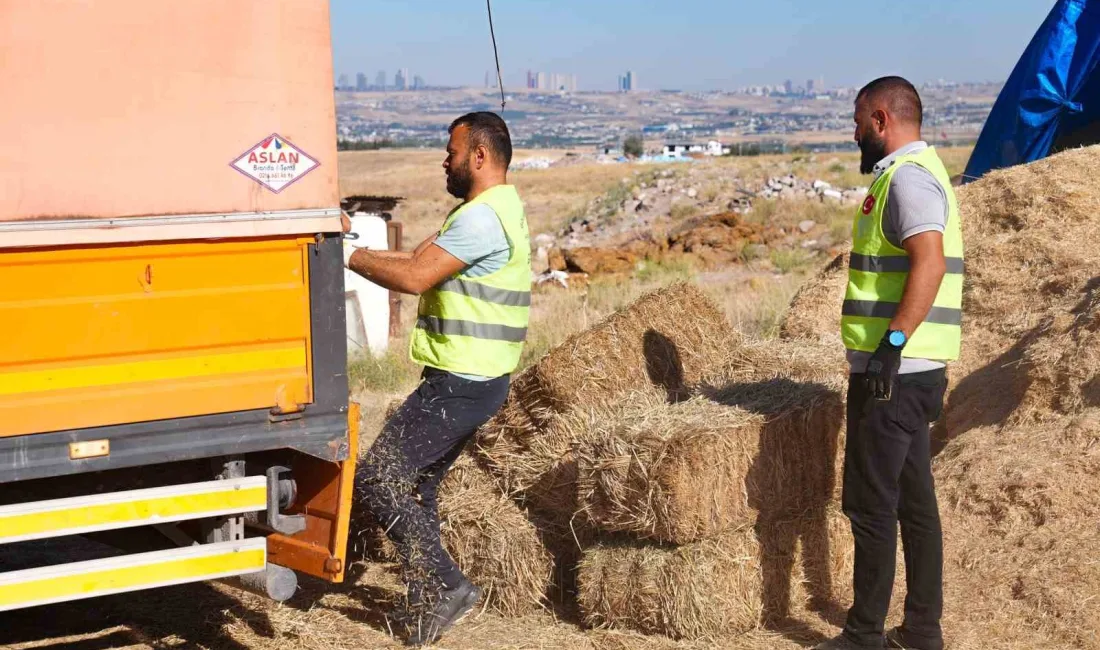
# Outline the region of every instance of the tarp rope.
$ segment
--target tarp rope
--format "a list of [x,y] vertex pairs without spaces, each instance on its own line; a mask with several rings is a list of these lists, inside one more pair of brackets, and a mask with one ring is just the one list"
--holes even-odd
[[499,56],[492,15],[491,0],[486,0],[488,13],[489,24],[498,80],[498,85],[501,95],[501,113],[503,114],[506,102]]

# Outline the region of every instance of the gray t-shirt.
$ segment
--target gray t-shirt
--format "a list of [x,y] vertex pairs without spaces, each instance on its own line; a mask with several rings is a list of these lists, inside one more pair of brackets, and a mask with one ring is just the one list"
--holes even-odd
[[510,256],[510,246],[503,227],[497,214],[489,205],[482,203],[470,207],[457,217],[448,229],[435,240],[435,244],[468,265],[464,273],[472,277],[483,277],[499,270],[507,264]]
[[[435,244],[468,266],[463,272],[470,277],[483,277],[499,270],[505,266],[510,258],[510,245],[497,213],[488,204],[475,204],[460,214],[447,230],[435,240]],[[453,373],[463,378],[475,381],[488,381],[491,377]]]
[[[925,232],[933,231],[944,232],[949,213],[949,206],[945,191],[932,173],[916,164],[904,164],[894,172],[888,192],[882,232],[890,243],[900,248],[906,239]],[[899,157],[916,153],[928,148],[927,144],[921,141],[912,143],[898,150],[875,165],[874,176],[876,180],[892,166]],[[909,374],[942,368],[945,364],[941,361],[925,359],[903,358],[898,374]],[[848,350],[847,355],[852,374],[865,372],[871,353]]]

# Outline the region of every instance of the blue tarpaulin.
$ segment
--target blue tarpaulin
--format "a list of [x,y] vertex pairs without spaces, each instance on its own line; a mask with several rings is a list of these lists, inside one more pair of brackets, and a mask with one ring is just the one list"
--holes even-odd
[[[1033,39],[1002,90],[982,131],[965,173],[967,182],[979,178],[991,170],[1037,160],[1047,156],[1056,148],[1096,142],[1100,123],[1100,20],[1100,0],[1060,0]],[[1083,132],[1091,132],[1091,140],[1080,137]]]

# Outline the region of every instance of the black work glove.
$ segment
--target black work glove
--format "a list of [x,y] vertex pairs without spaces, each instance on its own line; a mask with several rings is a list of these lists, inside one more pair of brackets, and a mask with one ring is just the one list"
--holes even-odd
[[902,349],[893,346],[885,336],[869,360],[865,377],[868,389],[874,399],[885,401],[891,400],[892,387],[897,376],[902,356]]

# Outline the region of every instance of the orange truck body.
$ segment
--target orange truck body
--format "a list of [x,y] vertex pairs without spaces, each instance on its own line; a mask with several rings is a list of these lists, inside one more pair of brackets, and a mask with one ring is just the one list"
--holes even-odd
[[0,486],[193,460],[263,458],[292,469],[299,495],[288,513],[305,516],[309,524],[299,535],[271,534],[268,558],[332,580],[341,580],[356,449],[347,392],[335,113],[328,2],[313,0],[0,0],[0,325]]

